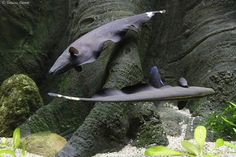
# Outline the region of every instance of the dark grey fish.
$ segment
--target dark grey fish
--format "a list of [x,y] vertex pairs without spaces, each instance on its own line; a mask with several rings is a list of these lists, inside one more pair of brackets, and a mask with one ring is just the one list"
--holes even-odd
[[209,95],[214,94],[214,90],[210,88],[199,87],[195,87],[193,86],[188,88],[178,87],[180,86],[170,87],[170,86],[162,88],[156,88],[151,86],[147,86],[143,88],[142,89],[142,90],[131,93],[126,93],[125,91],[116,89],[110,89],[104,92],[107,94],[97,94],[90,98],[85,98],[81,97],[81,98],[77,97],[61,95],[61,94],[52,93],[48,93],[49,96],[63,98],[71,100],[79,101],[83,101],[104,102],[128,102],[133,101],[131,102],[140,101],[157,101],[178,100],[185,100],[204,97]]
[[78,39],[68,46],[65,50],[59,57],[51,68],[49,72],[51,74],[55,74],[62,73],[72,68],[74,68],[80,71],[82,70],[81,65],[86,64],[93,62],[99,57],[102,50],[105,42],[110,41],[114,42],[115,43],[119,42],[126,33],[131,27],[136,29],[141,27],[141,25],[151,19],[155,14],[160,13],[165,13],[165,9],[160,11],[153,11],[124,18],[113,21],[95,29],[90,32],[89,32]]
[[[177,100],[181,102],[186,102],[185,100],[204,97],[209,95],[214,94],[214,90],[210,88],[200,87],[188,86],[187,81],[184,79],[185,80],[183,86],[185,87],[178,86],[172,87],[163,83],[157,67],[152,67],[150,73],[150,80],[149,84],[138,84],[133,86],[129,86],[121,89],[104,89],[98,92],[93,97],[89,98],[83,98],[68,96],[63,95],[54,93],[48,93],[49,96],[63,98],[71,100],[79,101],[83,101],[106,102],[119,102],[140,101],[158,101]],[[187,85],[188,87],[185,86]]]

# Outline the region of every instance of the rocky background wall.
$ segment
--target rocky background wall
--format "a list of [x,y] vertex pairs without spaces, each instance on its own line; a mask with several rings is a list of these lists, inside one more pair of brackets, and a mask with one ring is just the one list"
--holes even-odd
[[[36,82],[45,104],[37,110],[26,122],[22,120],[22,124],[17,123],[15,127],[20,126],[23,136],[41,131],[49,131],[58,133],[69,141],[57,156],[90,156],[96,153],[120,147],[124,145],[132,138],[137,140],[147,139],[141,146],[147,145],[152,143],[167,144],[167,140],[160,121],[158,112],[153,104],[133,103],[85,103],[47,98],[48,91],[77,96],[90,96],[103,87],[116,87],[120,88],[135,84],[146,79],[148,75],[149,68],[154,65],[158,66],[164,81],[173,86],[182,75],[188,80],[190,85],[204,86],[213,88],[217,91],[214,96],[196,101],[188,102],[188,107],[194,114],[203,116],[213,111],[220,111],[224,106],[223,102],[227,100],[236,101],[235,89],[236,85],[236,29],[235,16],[236,2],[232,0],[223,1],[219,0],[137,0],[64,0],[38,1],[30,0],[28,5],[20,5],[0,4],[0,58],[0,82],[15,74],[23,73],[31,77]],[[48,70],[55,60],[70,43],[87,32],[113,20],[147,11],[166,9],[167,14],[155,17],[137,32],[129,31],[121,44],[108,43],[99,59],[94,63],[83,66],[83,72],[79,73],[73,70],[58,76],[48,76]]]

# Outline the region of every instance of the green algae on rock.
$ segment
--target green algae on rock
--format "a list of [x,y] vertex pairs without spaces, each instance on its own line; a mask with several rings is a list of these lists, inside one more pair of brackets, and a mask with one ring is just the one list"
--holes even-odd
[[3,82],[0,89],[0,129],[1,127],[0,134],[2,136],[11,136],[14,129],[22,123],[39,108],[43,105],[43,102],[41,96],[40,96],[38,88],[32,79],[25,75],[21,74],[17,75],[14,75]]
[[[139,122],[141,122],[141,124],[137,131],[137,134],[136,134],[133,142],[132,143],[133,146],[140,147],[146,147],[153,144],[162,145],[168,145],[168,140],[165,131],[163,127],[162,120],[161,122],[160,116],[154,105],[154,103],[147,102],[145,103],[138,103],[135,105],[139,106],[135,112],[142,112],[142,118],[140,118]],[[134,123],[131,124],[134,125]],[[136,114],[139,115],[141,114]]]
[[139,130],[136,138],[133,143],[134,146],[139,147],[145,147],[153,144],[164,145],[168,145],[168,140],[165,133],[163,128],[162,125],[158,119],[152,118],[151,120],[147,122],[143,125],[141,126]]
[[28,152],[44,156],[45,157],[54,157],[56,153],[60,151],[63,148],[67,141],[62,137],[59,135],[55,133],[45,132],[39,132],[41,133],[32,134],[24,139],[26,139],[26,149]]

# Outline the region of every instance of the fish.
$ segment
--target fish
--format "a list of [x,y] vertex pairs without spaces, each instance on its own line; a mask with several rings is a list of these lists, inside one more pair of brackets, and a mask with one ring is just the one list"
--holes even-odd
[[112,41],[113,43],[117,43],[121,41],[125,35],[128,30],[136,30],[142,26],[146,22],[150,20],[154,15],[158,14],[162,14],[166,12],[166,10],[162,10],[158,11],[152,11],[136,15],[123,18],[110,22],[95,29],[87,33],[76,40],[69,45],[57,59],[51,68],[48,73],[54,75],[63,73],[73,68],[75,68],[78,72],[82,72],[82,65],[91,63],[96,61],[100,55],[104,47],[104,44],[108,41]]
[[79,101],[102,102],[130,102],[151,101],[167,101],[171,100],[184,101],[191,99],[201,98],[207,96],[214,94],[216,92],[211,88],[202,87],[194,86],[186,86],[187,81],[183,78],[180,79],[180,82],[183,82],[184,87],[180,86],[175,86],[165,85],[161,79],[160,74],[157,67],[155,66],[151,68],[150,73],[150,78],[151,76],[149,83],[140,83],[136,85],[132,86],[128,86],[121,89],[111,88],[103,89],[97,92],[94,96],[90,97],[78,97],[70,96],[54,93],[48,93],[49,96],[67,99],[70,100]]

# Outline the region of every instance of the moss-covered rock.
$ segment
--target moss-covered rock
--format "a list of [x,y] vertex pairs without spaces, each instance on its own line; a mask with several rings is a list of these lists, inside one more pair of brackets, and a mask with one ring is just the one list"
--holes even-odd
[[63,148],[66,143],[66,140],[62,137],[57,134],[48,132],[42,132],[40,133],[32,134],[24,139],[26,139],[26,149],[28,152],[44,156],[45,157],[54,157],[57,152]]
[[[139,118],[139,123],[141,123],[140,127],[138,129],[133,142],[132,145],[139,147],[146,147],[153,144],[160,145],[168,145],[168,140],[166,136],[160,116],[153,104],[148,102],[146,103],[137,103],[136,105],[137,107],[134,113],[137,112],[137,116],[141,116],[141,115],[143,116]],[[135,123],[133,122],[131,127],[134,127]]]
[[164,145],[168,145],[168,140],[165,133],[161,123],[159,119],[155,118],[153,118],[149,121],[148,121],[139,128],[139,133],[138,131],[137,137],[134,142],[133,145],[139,147],[145,147],[153,144]]
[[0,129],[1,127],[0,134],[2,136],[11,136],[14,129],[22,123],[39,108],[43,105],[43,102],[38,90],[38,88],[32,79],[25,75],[21,74],[17,75],[14,75],[3,82],[0,89]]

